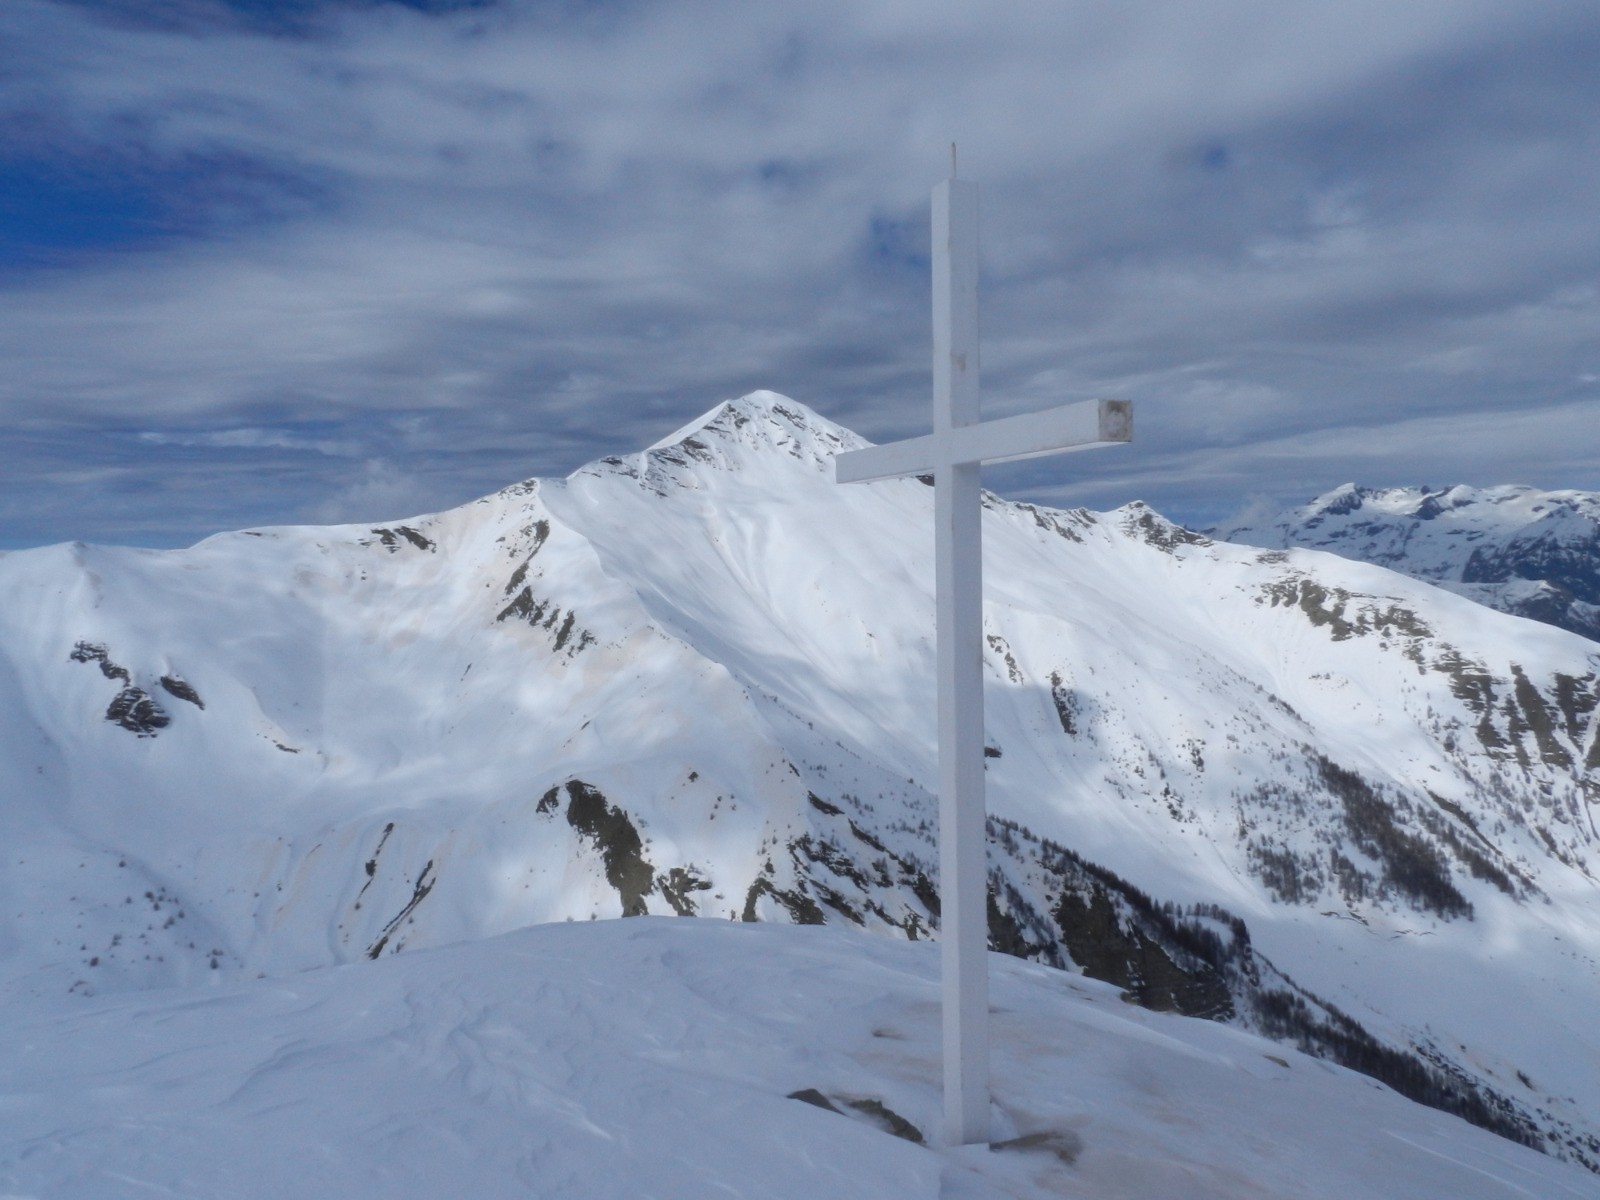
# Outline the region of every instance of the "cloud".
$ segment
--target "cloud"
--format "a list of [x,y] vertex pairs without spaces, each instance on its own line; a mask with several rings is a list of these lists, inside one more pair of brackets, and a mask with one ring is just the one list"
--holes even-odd
[[[1197,526],[1218,525],[1238,515],[1242,502],[1258,509],[1282,509],[1286,500],[1301,504],[1342,483],[1378,480],[1432,485],[1522,483],[1558,490],[1589,474],[1600,457],[1599,388],[1595,395],[1563,404],[1420,416],[1397,412],[1371,422],[1307,430],[1232,446],[1122,448],[1105,454],[1074,456],[1068,479],[1021,478],[1018,482],[1045,502],[1066,506],[1108,507],[1138,497]],[[1115,455],[1123,455],[1122,463],[1106,462]]]
[[305,521],[318,524],[346,524],[387,520],[410,514],[405,506],[417,496],[414,483],[392,464],[378,460],[369,460],[364,465],[362,475],[341,490],[307,504],[303,510]]
[[138,435],[140,441],[153,445],[243,449],[279,449],[306,450],[333,457],[351,457],[359,454],[360,448],[357,442],[307,438],[286,431],[254,428],[238,428],[195,433],[145,431]]
[[[459,502],[530,474],[562,474],[599,455],[640,447],[726,396],[772,386],[878,438],[920,431],[927,423],[926,195],[958,140],[963,170],[984,187],[984,375],[990,413],[1109,393],[1136,400],[1141,443],[1088,468],[1105,503],[1161,475],[1159,497],[1178,512],[1236,505],[1243,490],[1315,490],[1381,468],[1410,483],[1407,460],[1366,454],[1340,430],[1389,427],[1397,410],[1488,434],[1498,415],[1588,403],[1600,244],[1591,219],[1600,189],[1600,21],[1571,6],[1436,2],[1287,6],[1256,3],[913,5],[894,0],[759,7],[722,0],[564,5],[510,2],[428,11],[381,3],[166,7],[158,23],[140,7],[11,0],[0,17],[11,66],[0,87],[0,161],[69,181],[86,214],[72,229],[0,216],[15,251],[0,256],[0,421],[58,469],[51,483],[0,446],[0,516],[13,540],[61,535],[51,504],[107,536],[100,503],[66,480],[87,452],[129,475],[114,530],[148,541],[279,519],[366,485],[354,462],[389,463],[401,511]],[[1431,450],[1445,479],[1494,466],[1493,450],[1449,439]],[[1042,468],[996,475],[1041,496],[1063,490]],[[244,448],[281,473],[238,487]],[[1596,468],[1567,455],[1573,486],[1600,486]],[[1295,476],[1274,467],[1290,443],[1310,448]],[[97,205],[116,238],[84,240]],[[4,493],[47,486],[45,500]]]

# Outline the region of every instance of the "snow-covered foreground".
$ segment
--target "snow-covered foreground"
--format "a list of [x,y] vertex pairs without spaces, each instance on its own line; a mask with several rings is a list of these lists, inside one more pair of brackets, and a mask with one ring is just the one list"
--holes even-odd
[[[992,954],[995,1124],[1009,1148],[965,1152],[914,1144],[902,1122],[933,1135],[939,1112],[937,947],[848,930],[649,917],[540,926],[485,940],[286,976],[73,1001],[15,1000],[0,1033],[0,1195],[55,1199],[155,1196],[192,1198],[617,1197],[1048,1197],[1441,1197],[1593,1197],[1594,1176],[1397,1097],[1369,1079],[1217,1023],[1151,1012],[1123,1002],[1114,986]],[[789,1097],[811,1089],[839,1112]]]

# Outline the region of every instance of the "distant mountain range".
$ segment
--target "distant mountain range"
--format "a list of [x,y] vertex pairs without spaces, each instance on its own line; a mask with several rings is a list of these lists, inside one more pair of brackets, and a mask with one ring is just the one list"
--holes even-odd
[[1279,513],[1208,531],[1220,539],[1260,546],[1318,548],[1428,580],[1498,610],[1544,622],[1600,641],[1600,494],[1577,491],[1543,491],[1526,486],[1372,489],[1345,484],[1304,505]]
[[[863,440],[783,396],[759,393],[724,404],[643,452],[599,461],[560,481],[531,480],[450,512],[376,526],[244,530],[169,553],[66,545],[0,556],[0,831],[10,859],[0,890],[10,921],[0,942],[0,994],[76,995],[293,971],[487,937],[536,923],[642,914],[856,925],[896,938],[936,937],[931,489],[916,480],[837,487],[831,460]],[[1134,503],[1109,514],[1053,510],[988,498],[984,516],[992,945],[1116,984],[1135,1003],[1233,1022],[1373,1075],[1408,1096],[1588,1167],[1600,1169],[1600,1033],[1592,1019],[1600,944],[1594,807],[1600,776],[1600,645],[1570,632],[1512,618],[1397,572],[1320,553],[1217,543]]]

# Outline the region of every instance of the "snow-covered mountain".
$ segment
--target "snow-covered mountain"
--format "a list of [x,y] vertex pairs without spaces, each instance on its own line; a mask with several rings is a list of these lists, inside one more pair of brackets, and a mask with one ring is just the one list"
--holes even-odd
[[1577,491],[1543,491],[1525,486],[1369,489],[1347,483],[1302,506],[1208,531],[1220,539],[1260,546],[1322,549],[1425,579],[1501,611],[1535,619],[1600,641],[1600,494]]
[[[793,401],[760,392],[724,405],[642,453],[600,461],[561,481],[529,481],[454,511],[383,526],[249,530],[166,553],[67,545],[0,556],[0,827],[8,853],[0,984],[14,996],[51,997],[271,975],[485,938],[538,923],[643,914],[859,925],[897,939],[936,937],[930,489],[916,481],[837,487],[831,457],[861,440]],[[1325,554],[1212,543],[1135,504],[1107,515],[990,501],[985,512],[991,931],[995,947],[1111,982],[1144,1005],[1231,1021],[1374,1075],[1407,1095],[1594,1169],[1600,1162],[1600,1035],[1592,1019],[1600,935],[1593,810],[1600,773],[1600,646],[1570,633],[1508,617],[1393,572]]]

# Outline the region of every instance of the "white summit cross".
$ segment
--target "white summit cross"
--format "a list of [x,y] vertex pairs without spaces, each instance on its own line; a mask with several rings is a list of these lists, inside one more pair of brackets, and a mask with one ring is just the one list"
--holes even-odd
[[843,484],[931,473],[935,479],[937,676],[943,1043],[946,1139],[955,1145],[989,1142],[986,817],[984,791],[984,729],[982,659],[981,465],[1130,441],[1131,403],[1104,399],[983,423],[979,422],[977,186],[953,177],[934,189],[932,203],[933,315],[933,434],[842,454],[836,460],[836,479]]

